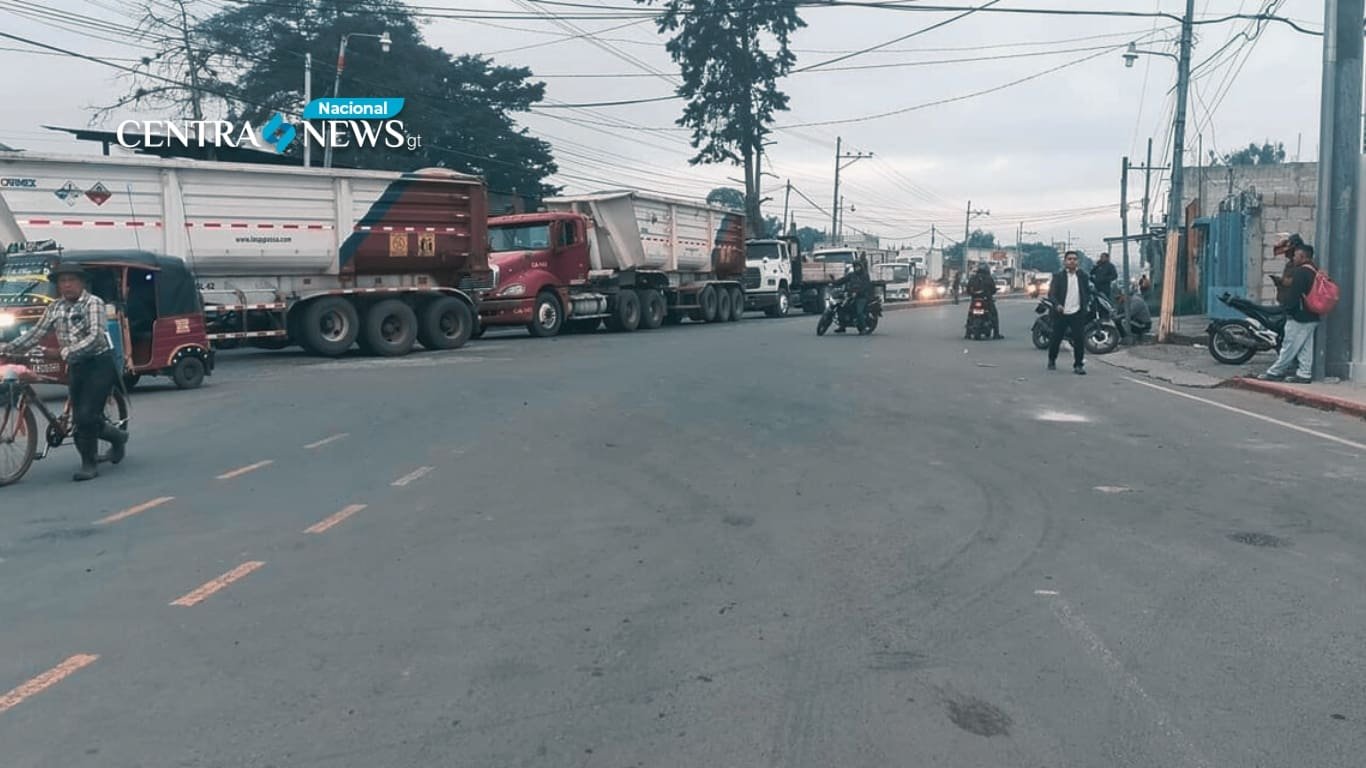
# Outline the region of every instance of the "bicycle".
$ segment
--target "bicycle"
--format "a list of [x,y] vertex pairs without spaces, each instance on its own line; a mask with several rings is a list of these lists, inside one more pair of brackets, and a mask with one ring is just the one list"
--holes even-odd
[[[0,488],[16,483],[27,473],[34,461],[46,458],[52,449],[61,446],[73,433],[71,400],[68,395],[60,414],[54,413],[42,400],[35,388],[35,384],[61,384],[57,377],[38,373],[20,362],[35,359],[0,356]],[[111,393],[104,410],[104,418],[118,429],[127,429],[129,413],[126,395],[117,386]],[[48,422],[44,433],[45,443],[39,452],[37,412]],[[39,359],[55,359],[49,353]],[[107,461],[107,456],[99,456],[99,462]]]

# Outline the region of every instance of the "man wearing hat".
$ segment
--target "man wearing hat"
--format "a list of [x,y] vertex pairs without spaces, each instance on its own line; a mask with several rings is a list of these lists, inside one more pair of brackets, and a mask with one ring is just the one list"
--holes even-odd
[[98,442],[103,439],[111,443],[110,461],[116,464],[123,460],[128,434],[107,423],[104,417],[105,405],[119,377],[106,329],[106,304],[86,289],[87,275],[76,263],[59,263],[52,268],[48,279],[57,285],[60,298],[48,306],[41,320],[24,335],[7,345],[0,345],[0,354],[13,355],[37,346],[48,333],[55,330],[61,356],[68,368],[69,391],[75,428],[74,441],[83,464],[73,479],[78,482],[97,478]]

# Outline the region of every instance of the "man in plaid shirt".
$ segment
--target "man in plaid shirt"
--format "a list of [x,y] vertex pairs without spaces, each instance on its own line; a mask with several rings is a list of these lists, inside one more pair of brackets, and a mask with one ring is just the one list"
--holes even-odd
[[57,264],[49,273],[49,280],[57,284],[60,299],[50,304],[40,321],[21,337],[7,345],[0,345],[0,354],[13,355],[37,346],[50,331],[56,331],[60,356],[67,363],[69,388],[75,431],[73,440],[82,459],[82,466],[73,479],[81,482],[97,477],[98,441],[103,439],[111,443],[110,461],[116,464],[123,460],[128,434],[106,422],[103,409],[119,377],[106,327],[106,309],[103,301],[86,290],[86,275],[78,264]]

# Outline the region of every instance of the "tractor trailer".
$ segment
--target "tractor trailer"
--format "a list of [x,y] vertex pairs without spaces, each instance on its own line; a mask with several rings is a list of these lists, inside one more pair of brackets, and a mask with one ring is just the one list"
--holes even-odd
[[482,180],[439,168],[408,173],[235,164],[139,156],[115,157],[46,156],[0,150],[0,250],[50,240],[63,249],[133,249],[180,257],[191,268],[204,301],[209,337],[217,347],[245,344],[278,349],[295,343],[318,355],[339,356],[358,344],[364,352],[386,356],[406,354],[419,342],[430,350],[461,347],[476,329],[476,295],[492,285],[487,259],[487,198]]
[[545,199],[541,212],[494,217],[489,223],[490,259],[494,273],[494,286],[483,295],[479,305],[480,328],[524,325],[533,336],[553,336],[565,330],[588,333],[605,323],[610,330],[626,332],[690,320],[709,323],[739,320],[747,302],[742,282],[745,266],[744,216],[728,209],[636,191],[626,190]]

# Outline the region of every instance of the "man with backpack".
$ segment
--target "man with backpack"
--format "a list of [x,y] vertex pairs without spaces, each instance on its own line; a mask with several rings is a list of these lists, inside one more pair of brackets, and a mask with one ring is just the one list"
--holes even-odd
[[[1283,340],[1278,358],[1258,379],[1270,381],[1285,381],[1291,383],[1310,383],[1312,379],[1314,336],[1321,316],[1310,308],[1323,309],[1315,304],[1310,294],[1316,290],[1318,271],[1313,262],[1314,248],[1299,241],[1294,246],[1292,261],[1293,268],[1283,282],[1284,287],[1281,303],[1288,315]],[[1294,375],[1288,375],[1292,366],[1297,366]]]

